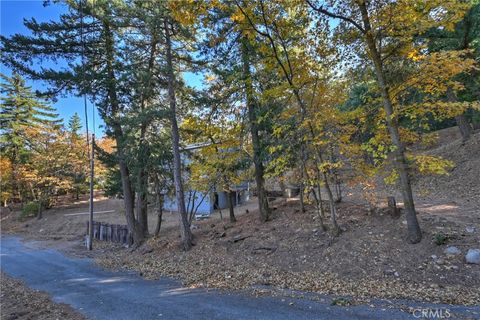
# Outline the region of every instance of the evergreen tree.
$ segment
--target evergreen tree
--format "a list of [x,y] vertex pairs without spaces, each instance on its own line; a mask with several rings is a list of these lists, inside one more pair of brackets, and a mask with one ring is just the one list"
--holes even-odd
[[[176,131],[177,103],[180,99],[181,83],[176,76],[180,61],[188,60],[188,56],[181,56],[184,41],[182,37],[184,28],[172,17],[171,3],[167,1],[137,2],[118,2],[100,1],[96,2],[68,2],[69,12],[61,16],[58,21],[39,23],[32,19],[25,22],[26,27],[32,31],[32,37],[16,34],[9,38],[1,37],[6,65],[29,75],[32,79],[46,81],[50,86],[50,93],[55,94],[66,91],[96,97],[96,105],[106,125],[106,134],[115,140],[116,148],[115,156],[121,177],[127,224],[136,244],[140,244],[148,233],[147,206],[148,167],[150,152],[147,134],[154,120],[170,116],[172,130]],[[63,59],[68,67],[36,70],[24,61],[36,62],[38,58],[53,61]],[[188,221],[180,208],[182,232],[186,250],[192,245]],[[181,191],[181,166],[177,164],[175,168],[179,199],[184,197]],[[179,143],[173,143],[174,152],[179,155]],[[177,131],[171,136],[179,142],[179,135]],[[180,157],[174,157],[178,163]]]
[[87,190],[88,184],[87,176],[89,171],[89,161],[88,157],[89,153],[88,147],[86,141],[79,131],[82,127],[81,120],[78,114],[76,113],[69,119],[68,126],[68,134],[69,154],[71,161],[69,162],[68,175],[70,177],[72,184],[72,190],[76,200],[79,200],[79,195]]
[[31,87],[27,86],[24,79],[18,74],[14,73],[11,78],[2,74],[1,93],[0,130],[0,149],[3,155],[8,158],[12,166],[12,183],[15,202],[21,200],[21,195],[18,184],[18,166],[27,161],[31,153],[31,147],[34,141],[30,141],[29,135],[27,135],[26,130],[34,128],[59,127],[60,122],[54,108],[50,106],[36,96]]
[[70,119],[68,124],[68,128],[70,133],[72,137],[79,138],[79,131],[82,127],[81,120],[78,114],[79,113],[74,113],[74,114]]

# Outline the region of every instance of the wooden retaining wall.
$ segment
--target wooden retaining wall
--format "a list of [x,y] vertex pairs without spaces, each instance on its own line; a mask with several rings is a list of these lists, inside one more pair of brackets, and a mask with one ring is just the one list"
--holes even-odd
[[[125,245],[129,245],[129,246],[133,244],[133,238],[126,225],[108,224],[108,223],[93,221],[93,238],[98,240],[110,242],[120,243]],[[87,236],[89,229],[89,223],[87,220]]]

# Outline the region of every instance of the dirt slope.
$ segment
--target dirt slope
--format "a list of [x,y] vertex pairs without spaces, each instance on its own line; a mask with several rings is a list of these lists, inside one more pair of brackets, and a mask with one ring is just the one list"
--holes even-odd
[[431,199],[437,201],[452,201],[460,203],[476,209],[480,211],[480,132],[476,132],[468,141],[464,142],[460,139],[447,139],[438,146],[425,152],[428,155],[438,156],[454,162],[454,167],[447,175],[423,177],[415,181],[415,188],[421,199]]

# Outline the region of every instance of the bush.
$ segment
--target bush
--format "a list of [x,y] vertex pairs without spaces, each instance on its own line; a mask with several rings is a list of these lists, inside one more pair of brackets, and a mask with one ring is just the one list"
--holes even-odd
[[448,236],[442,233],[437,233],[436,235],[435,233],[434,240],[435,244],[440,246],[446,244],[448,240]]
[[332,306],[348,306],[352,304],[352,303],[351,299],[347,298],[339,297],[341,298],[334,298],[331,303]]
[[23,219],[37,215],[39,207],[39,203],[36,201],[32,201],[30,202],[29,202],[23,207],[22,212],[20,216],[21,219]]

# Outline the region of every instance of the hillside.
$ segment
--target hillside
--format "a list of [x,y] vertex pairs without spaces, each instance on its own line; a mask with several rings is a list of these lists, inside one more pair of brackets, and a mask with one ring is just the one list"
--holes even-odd
[[[448,135],[440,135],[440,141],[436,147],[424,152],[429,155],[439,156],[445,159],[453,161],[455,167],[446,175],[442,175],[423,177],[415,181],[415,189],[421,201],[429,201],[440,202],[444,201],[453,202],[457,204],[477,210],[480,210],[480,132],[476,132],[467,142],[463,142],[460,138],[454,139]],[[446,130],[459,130],[455,127]]]
[[[423,177],[416,181],[415,189],[423,194],[416,198],[423,238],[420,244],[410,245],[405,242],[406,225],[404,218],[394,219],[381,207],[373,215],[354,193],[349,196],[338,206],[339,223],[343,231],[339,237],[333,237],[319,229],[315,209],[310,205],[305,213],[300,212],[297,199],[275,201],[273,205],[274,213],[273,220],[263,224],[258,222],[258,212],[253,210],[238,216],[238,223],[231,224],[217,217],[194,223],[193,230],[195,246],[190,252],[181,252],[178,235],[178,222],[174,215],[166,214],[160,237],[150,239],[138,249],[126,248],[111,243],[95,242],[95,252],[87,253],[105,268],[136,270],[149,279],[168,276],[179,278],[188,286],[215,287],[252,290],[257,294],[286,288],[338,295],[363,301],[373,298],[407,298],[425,301],[474,305],[480,301],[480,265],[466,264],[464,256],[468,248],[478,248],[480,243],[480,211],[478,207],[478,172],[480,157],[480,136],[477,132],[466,144],[457,139],[423,152],[441,156],[457,162],[449,176]],[[70,208],[58,208],[46,212],[43,221],[18,222],[16,214],[8,215],[2,223],[2,231],[10,231],[32,238],[50,239],[53,245],[77,255],[87,255],[82,245],[87,215],[66,216],[65,213],[86,211],[87,203],[82,202]],[[97,219],[107,222],[124,223],[120,201],[102,198],[97,201],[99,210],[115,210],[110,213],[98,214]],[[450,256],[444,252],[448,246],[456,246],[461,252]],[[440,235],[445,236],[445,243],[438,245],[434,240]],[[151,227],[155,222],[153,211],[150,215]]]

